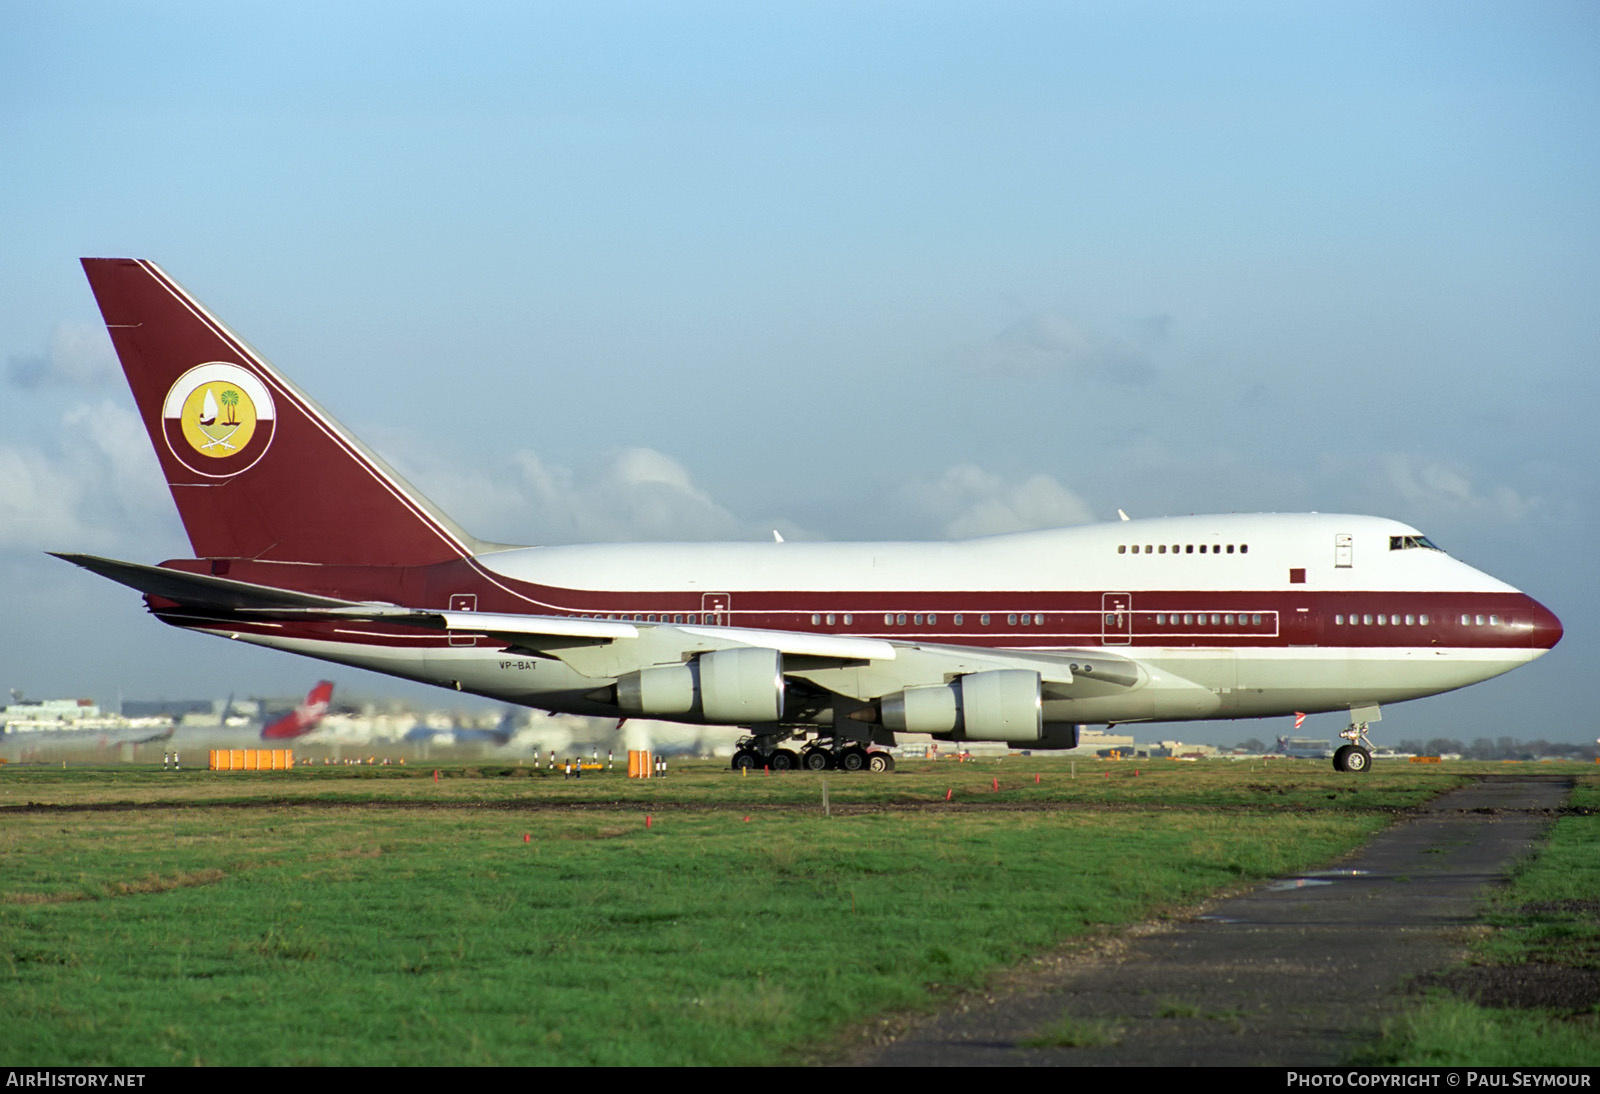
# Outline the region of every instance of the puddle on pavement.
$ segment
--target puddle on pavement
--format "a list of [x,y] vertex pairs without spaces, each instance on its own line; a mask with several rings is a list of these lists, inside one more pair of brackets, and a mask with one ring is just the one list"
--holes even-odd
[[[1291,891],[1329,885],[1336,881],[1370,876],[1370,871],[1348,868],[1309,872],[1305,874],[1279,880],[1266,884],[1263,889],[1270,892]],[[1205,914],[1196,918],[1200,921],[1227,924],[1246,922],[1239,918],[1213,914]]]
[[1332,880],[1300,877],[1302,878],[1285,879],[1270,883],[1263,888],[1267,891],[1274,892],[1294,890],[1317,886],[1332,885]]
[[1267,884],[1264,888],[1268,891],[1289,891],[1323,885],[1330,885],[1336,880],[1367,876],[1369,871],[1354,869],[1335,869],[1311,872],[1296,877],[1283,879]]

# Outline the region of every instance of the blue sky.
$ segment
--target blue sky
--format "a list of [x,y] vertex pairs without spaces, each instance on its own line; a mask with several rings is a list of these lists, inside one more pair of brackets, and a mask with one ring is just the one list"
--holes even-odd
[[[1500,681],[1387,712],[1384,734],[1595,739],[1584,680],[1596,656],[1590,534],[1596,516],[1596,351],[1600,346],[1600,9],[1589,3],[391,4],[16,4],[0,7],[0,489],[0,584],[10,608],[0,684],[40,695],[302,693],[320,666],[174,632],[150,622],[136,600],[41,553],[86,549],[148,561],[188,553],[75,259],[84,254],[153,257],[477,535],[519,542],[744,538],[935,538],[1116,517],[1206,511],[1357,511],[1397,517],[1552,606],[1569,630],[1555,654]],[[1270,723],[1237,723],[1200,739],[1267,736]],[[379,680],[342,670],[351,687],[382,690]]]

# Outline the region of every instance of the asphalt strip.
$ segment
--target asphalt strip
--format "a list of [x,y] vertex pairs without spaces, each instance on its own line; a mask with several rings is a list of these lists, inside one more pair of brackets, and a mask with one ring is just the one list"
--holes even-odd
[[[1001,997],[973,999],[857,1056],[852,1062],[864,1066],[1304,1066],[1343,1064],[1377,1037],[1382,1020],[1398,1008],[1411,978],[1452,964],[1464,950],[1464,930],[1480,913],[1482,889],[1505,878],[1519,858],[1531,851],[1574,785],[1569,777],[1497,774],[1436,799],[1334,866],[1283,880],[1206,908],[1190,921],[1135,932],[1114,955],[1071,960]],[[1083,1047],[1030,1047],[1027,1040],[1063,1023],[1089,1033]]]

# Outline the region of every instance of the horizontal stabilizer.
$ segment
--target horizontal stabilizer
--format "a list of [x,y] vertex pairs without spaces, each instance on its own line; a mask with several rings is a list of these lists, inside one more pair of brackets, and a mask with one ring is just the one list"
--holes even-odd
[[153,595],[190,607],[226,610],[288,608],[328,608],[357,606],[357,602],[286,590],[223,578],[128,562],[89,555],[51,552],[54,556],[148,595]]

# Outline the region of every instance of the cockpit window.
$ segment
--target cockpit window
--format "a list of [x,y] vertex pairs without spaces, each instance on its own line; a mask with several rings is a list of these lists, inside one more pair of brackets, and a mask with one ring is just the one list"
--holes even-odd
[[1390,551],[1417,548],[1424,548],[1443,552],[1440,548],[1425,536],[1417,535],[1407,535],[1401,536],[1397,535],[1389,537]]

